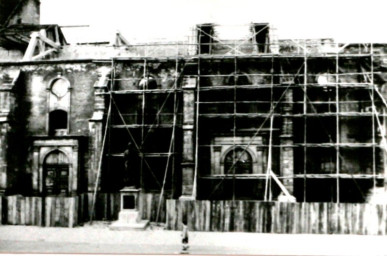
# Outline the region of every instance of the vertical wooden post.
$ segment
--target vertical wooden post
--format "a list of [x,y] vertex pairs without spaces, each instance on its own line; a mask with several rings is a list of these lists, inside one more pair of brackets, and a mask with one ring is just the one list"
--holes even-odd
[[340,203],[340,177],[339,179],[340,171],[340,123],[340,119],[339,92],[339,54],[337,51],[336,56],[336,61],[335,80],[336,95],[335,99],[336,107],[336,155],[336,203]]
[[307,73],[307,60],[306,49],[304,49],[304,87],[303,108],[303,112],[304,118],[303,116],[304,122],[304,139],[303,137],[304,143],[304,148],[303,171],[304,175],[303,184],[303,201],[306,202],[307,196],[307,188],[306,190],[307,184],[307,179],[306,174],[307,170],[307,115],[307,84],[308,80]]

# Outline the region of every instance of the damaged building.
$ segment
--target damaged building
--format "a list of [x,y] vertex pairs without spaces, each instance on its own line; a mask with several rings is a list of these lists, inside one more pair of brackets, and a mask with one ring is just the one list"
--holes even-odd
[[3,14],[0,30],[0,165],[1,219],[3,224],[55,226],[76,226],[93,220],[116,221],[122,209],[122,188],[135,187],[138,192],[134,202],[141,218],[171,229],[180,229],[183,215],[187,215],[190,229],[205,231],[248,231],[257,232],[386,234],[386,114],[387,44],[336,43],[333,39],[287,40],[276,38],[268,23],[256,23],[230,28],[215,24],[198,24],[188,41],[132,44],[118,33],[113,43],[68,44],[60,26],[53,24],[39,25],[39,0],[15,1],[9,16]]

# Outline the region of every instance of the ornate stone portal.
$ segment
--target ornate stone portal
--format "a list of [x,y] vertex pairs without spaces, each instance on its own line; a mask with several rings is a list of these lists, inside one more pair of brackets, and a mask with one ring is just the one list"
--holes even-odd
[[36,194],[69,196],[70,195],[76,195],[78,191],[79,181],[79,147],[80,145],[79,138],[62,137],[53,139],[49,137],[43,136],[33,142],[33,162],[32,167],[33,185],[33,189]]
[[148,226],[149,222],[148,220],[141,220],[141,216],[139,210],[139,198],[140,190],[133,187],[124,187],[120,192],[120,209],[118,221],[112,223],[109,229],[116,230],[123,230],[140,229],[144,229]]

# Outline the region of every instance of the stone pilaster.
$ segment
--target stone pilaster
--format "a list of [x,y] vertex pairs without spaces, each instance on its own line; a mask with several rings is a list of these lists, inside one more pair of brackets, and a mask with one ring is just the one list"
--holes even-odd
[[15,173],[13,176],[9,175],[7,165],[8,167],[7,160],[7,137],[9,129],[8,119],[5,119],[4,122],[0,122],[0,194],[2,194],[9,188],[10,182],[10,176],[15,177]]
[[89,121],[89,151],[90,153],[88,169],[88,191],[94,191],[95,183],[97,178],[102,147],[103,140],[104,124],[104,114],[106,111],[106,104],[105,97],[104,93],[107,91],[107,87],[109,80],[110,69],[104,68],[98,75],[98,79],[94,85],[94,112],[92,117]]
[[15,107],[15,97],[12,91],[20,75],[20,70],[9,70],[9,73],[3,74],[3,83],[0,84],[0,195],[4,193],[9,188],[14,185],[17,174],[13,169],[9,171],[9,164],[8,139],[11,128],[10,123],[10,117]]
[[195,98],[196,78],[187,78],[191,81],[183,84],[183,98],[184,102],[183,109],[183,145],[182,168],[182,197],[192,197],[196,194],[193,187],[195,176],[194,178],[195,162],[195,129],[194,125],[195,121]]
[[283,184],[289,192],[291,194],[293,194],[293,185],[294,165],[293,138],[293,121],[291,116],[289,116],[293,110],[293,104],[291,103],[293,99],[293,94],[292,90],[287,90],[284,101],[289,103],[284,104],[282,111],[283,116],[283,120],[280,138],[281,149],[280,150],[280,166],[281,176],[285,178],[282,179]]

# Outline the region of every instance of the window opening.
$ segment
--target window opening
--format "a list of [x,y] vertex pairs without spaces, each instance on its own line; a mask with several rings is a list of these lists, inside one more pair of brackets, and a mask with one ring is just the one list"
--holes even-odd
[[228,152],[225,158],[224,169],[225,167],[225,173],[232,174],[232,173],[237,174],[250,174],[254,171],[252,171],[253,167],[252,158],[250,154],[245,150],[239,147],[238,147]]
[[55,110],[49,113],[49,135],[51,136],[55,136],[60,135],[61,132],[64,131],[63,132],[67,131],[68,125],[68,116],[66,111],[62,110]]

